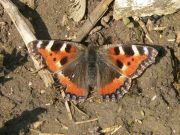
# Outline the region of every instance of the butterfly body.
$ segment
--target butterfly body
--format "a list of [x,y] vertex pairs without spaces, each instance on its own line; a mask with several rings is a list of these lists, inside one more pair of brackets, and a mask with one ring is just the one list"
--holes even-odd
[[89,86],[94,88],[97,87],[97,76],[98,70],[97,57],[97,53],[94,46],[92,45],[87,47],[89,48],[87,49],[88,53],[87,57],[88,69],[88,84]]
[[87,97],[89,92],[89,87],[92,87],[93,89],[97,89],[100,94],[107,100],[115,100],[121,98],[128,90],[130,88],[132,79],[137,77],[150,65],[155,62],[155,57],[157,56],[157,52],[154,48],[146,46],[130,45],[122,45],[118,44],[114,45],[105,45],[101,47],[98,47],[91,45],[87,47],[81,44],[71,42],[56,40],[40,40],[29,43],[32,49],[32,54],[42,56],[50,71],[54,73],[58,76],[59,82],[64,86],[66,86],[66,96],[68,99],[77,100],[83,99]]

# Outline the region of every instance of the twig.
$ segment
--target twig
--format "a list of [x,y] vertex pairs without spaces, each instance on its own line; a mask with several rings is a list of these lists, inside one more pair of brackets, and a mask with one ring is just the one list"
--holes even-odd
[[[68,115],[69,118],[72,122],[73,119],[71,111],[69,105],[68,101],[65,100],[65,105]],[[64,98],[65,96],[65,94],[63,90],[61,92],[62,97]]]
[[66,134],[56,133],[39,133],[39,135],[64,135]]
[[[2,4],[2,6],[3,6],[5,10],[8,14],[16,27],[22,38],[25,43],[25,44],[27,48],[29,52],[30,50],[30,49],[28,45],[28,43],[34,40],[36,40],[36,38],[29,28],[25,21],[21,15],[19,11],[15,5],[9,0],[0,0],[0,4]],[[38,73],[43,80],[46,86],[46,87],[51,86],[54,82],[54,81],[50,73],[47,69],[43,69],[42,71],[41,69]],[[40,69],[42,65],[43,64],[40,64],[30,53],[30,57],[32,58],[34,65],[36,69]]]
[[97,121],[98,119],[99,118],[95,118],[93,119],[92,119],[84,121],[75,122],[75,124],[78,124],[76,125],[81,124],[82,124],[90,122]]
[[19,11],[15,5],[9,0],[1,0],[0,2],[3,6],[5,10],[8,14],[16,27],[18,30],[18,31],[23,39],[23,41],[24,41],[26,45],[30,42],[34,40],[36,40],[36,38],[29,28],[28,26],[21,16],[21,13],[20,15]]
[[89,118],[89,116],[84,112],[78,108],[75,104],[71,102],[71,106],[72,104],[74,108],[79,112]]
[[118,127],[114,129],[115,130],[111,132],[111,135],[112,135],[118,131],[122,126],[120,124]]
[[41,133],[40,131],[33,129],[31,129],[29,130],[39,135],[63,135],[65,134],[57,133]]
[[104,134],[109,133],[111,134],[109,135],[112,135],[119,130],[122,126],[120,125],[116,125],[111,127],[110,127],[100,130],[101,133],[106,133]]
[[95,8],[87,19],[86,21],[76,35],[76,38],[74,39],[72,39],[72,41],[79,42],[83,41],[82,40],[90,31],[95,25],[104,14],[107,10],[109,5],[110,5],[113,0],[102,0],[96,8]]
[[154,27],[153,30],[156,31],[162,31],[167,28],[165,27]]
[[150,37],[149,33],[143,21],[141,21],[139,17],[133,16],[133,19],[138,22],[142,29],[144,30],[146,38],[148,39],[150,43],[153,43],[153,41]]

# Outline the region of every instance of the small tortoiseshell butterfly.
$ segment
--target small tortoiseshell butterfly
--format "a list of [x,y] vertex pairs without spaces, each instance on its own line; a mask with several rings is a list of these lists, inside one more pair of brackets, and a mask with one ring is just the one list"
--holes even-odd
[[114,100],[119,99],[127,92],[131,85],[131,81],[135,78],[142,74],[143,71],[150,65],[155,62],[155,58],[158,54],[157,50],[149,46],[129,45],[111,44],[98,47],[91,45],[87,47],[81,44],[70,42],[58,40],[37,40],[29,43],[29,46],[32,48],[31,53],[37,56],[41,55],[44,59],[50,71],[54,73],[58,77],[59,81],[62,85],[66,87],[66,98],[70,100],[79,100],[84,99],[88,96],[88,92],[90,87],[98,90],[105,100]]

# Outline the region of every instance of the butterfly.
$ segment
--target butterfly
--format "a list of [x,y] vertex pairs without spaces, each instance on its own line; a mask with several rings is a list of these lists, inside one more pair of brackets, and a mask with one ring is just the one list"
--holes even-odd
[[108,101],[110,100],[115,101],[123,96],[128,91],[131,86],[132,79],[133,79],[141,75],[146,68],[155,62],[155,59],[158,53],[158,52],[155,48],[147,46],[133,45],[110,44],[99,47],[90,45],[88,47],[79,43],[57,40],[37,40],[29,43],[28,45],[32,48],[31,53],[35,56],[41,56],[50,71],[56,75],[60,83],[61,84],[66,87],[66,99],[71,100],[82,100],[86,99],[89,93],[90,88],[97,90],[103,98]]

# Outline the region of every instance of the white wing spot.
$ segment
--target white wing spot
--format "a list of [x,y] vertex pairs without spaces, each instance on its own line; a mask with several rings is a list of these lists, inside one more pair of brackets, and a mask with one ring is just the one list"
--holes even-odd
[[147,56],[149,53],[148,48],[147,47],[143,47],[144,52]]
[[122,46],[119,47],[120,53],[121,55],[125,55],[125,53],[122,47]]
[[132,45],[132,48],[134,52],[134,56],[139,56],[139,52],[136,46],[134,45]]
[[60,50],[61,51],[65,51],[65,49],[67,45],[68,44],[64,43]]
[[51,51],[51,47],[53,46],[54,42],[55,41],[51,40],[46,47],[47,50],[50,51]]
[[75,76],[75,74],[73,74],[72,77],[73,79]]
[[42,42],[43,41],[39,41],[37,45],[37,48],[41,48]]

